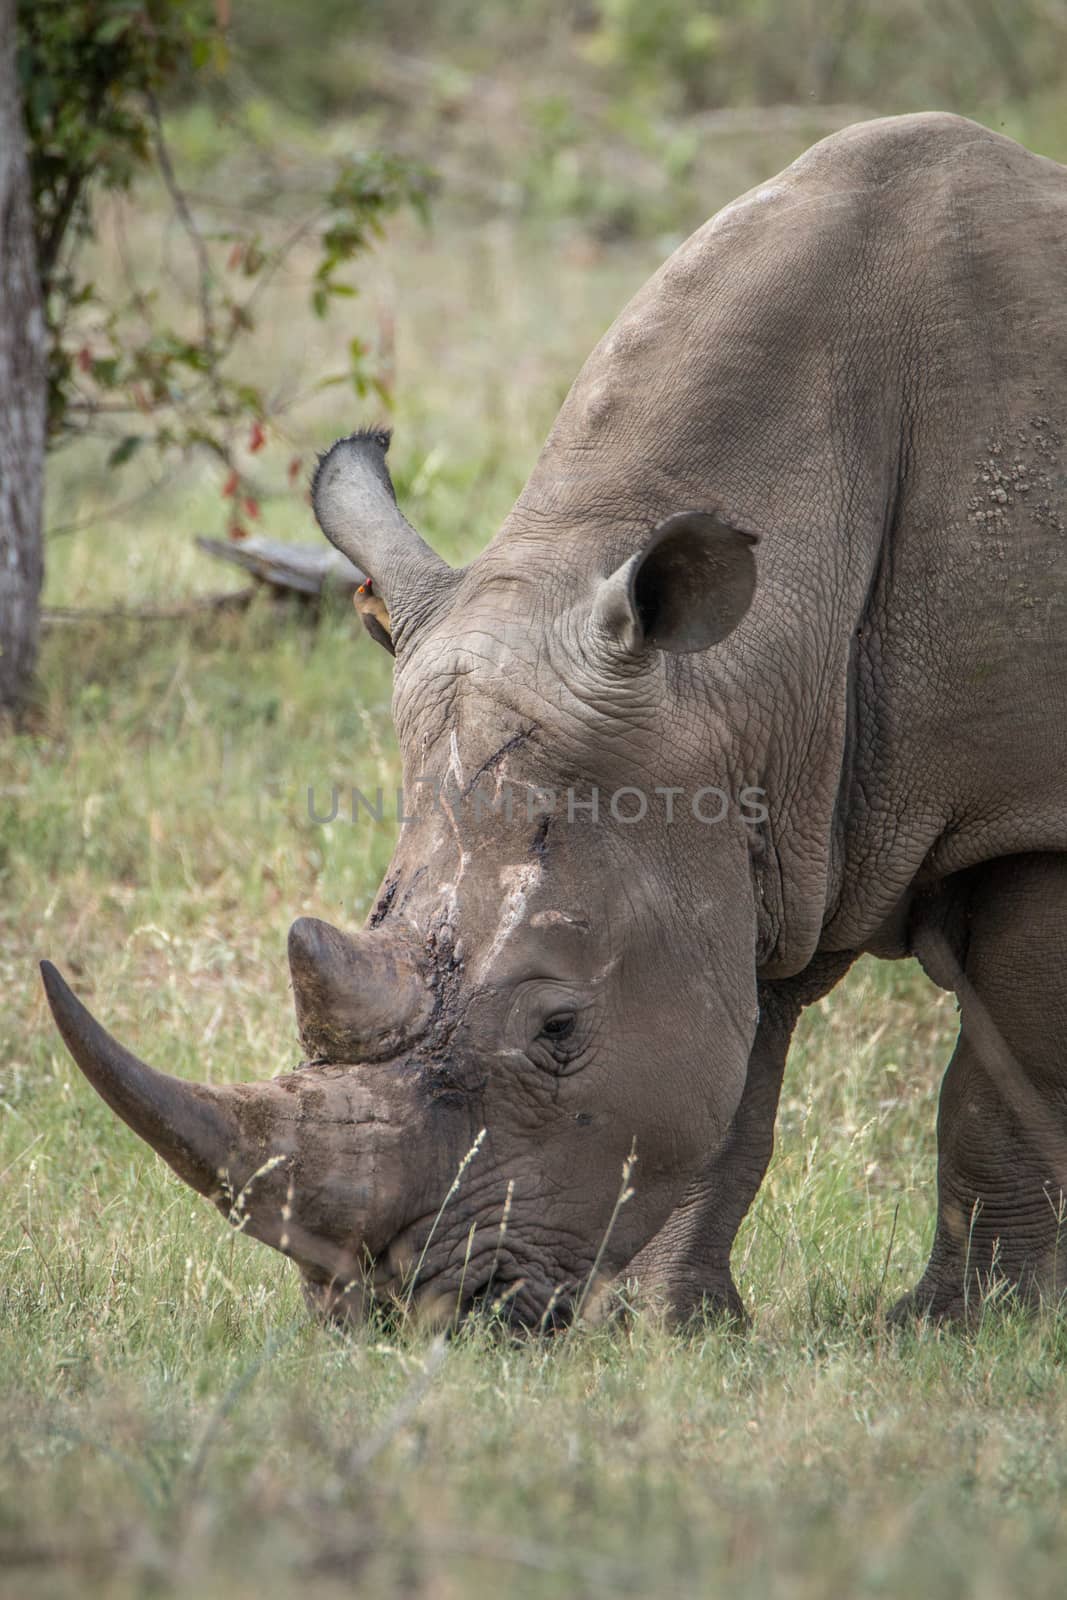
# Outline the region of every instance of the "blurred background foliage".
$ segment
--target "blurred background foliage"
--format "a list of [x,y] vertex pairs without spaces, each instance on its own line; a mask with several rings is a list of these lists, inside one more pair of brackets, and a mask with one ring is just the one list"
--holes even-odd
[[374,124],[394,145],[421,153],[431,144],[468,196],[551,216],[580,215],[593,231],[608,237],[694,222],[700,211],[687,180],[699,181],[711,141],[745,140],[783,123],[809,136],[865,115],[937,108],[962,112],[1059,150],[1067,134],[1061,91],[1067,65],[1067,7],[1059,0],[610,0],[443,0],[431,6],[424,0],[313,0],[299,8],[278,0],[233,6],[232,43],[241,92],[266,98],[296,118],[361,117]]
[[233,9],[233,39],[249,73],[271,94],[303,113],[345,113],[390,92],[375,76],[375,47],[411,53],[437,63],[443,88],[451,67],[475,74],[496,72],[504,61],[526,72],[537,63],[603,93],[640,98],[659,110],[692,111],[785,103],[851,101],[884,111],[989,106],[1059,88],[1067,56],[1067,17],[1057,0],[716,0],[444,0],[431,6],[424,0],[313,0],[297,8],[282,0],[261,0]]
[[[1062,0],[571,0],[199,0],[79,0],[71,6],[22,2],[28,33],[101,14],[94,50],[122,47],[121,17],[161,15],[187,63],[160,87],[166,143],[188,210],[184,216],[159,166],[129,158],[153,154],[154,119],[134,105],[117,197],[107,172],[93,187],[95,243],[70,283],[60,376],[83,391],[72,415],[96,433],[52,468],[49,527],[59,538],[134,494],[142,570],[145,538],[160,507],[170,527],[314,533],[292,495],[302,489],[311,447],[354,420],[396,414],[398,479],[455,488],[428,508],[449,553],[468,556],[492,530],[460,510],[472,482],[486,486],[493,518],[520,485],[570,378],[614,313],[658,261],[719,206],[780,168],[818,138],[865,116],[935,107],[974,116],[1056,158],[1067,156],[1067,4]],[[67,49],[80,92],[62,108],[67,135],[101,124],[91,61],[76,43]],[[238,326],[238,353],[221,371],[203,371],[205,308],[209,326]],[[126,385],[128,421],[103,417],[92,386]],[[49,598],[72,598],[68,557],[52,543]],[[48,119],[39,84],[25,85],[31,132]],[[156,591],[198,580],[153,561]],[[86,280],[106,287],[107,310],[79,298]],[[146,387],[162,408],[151,428],[139,416]],[[383,199],[368,239],[359,234],[369,197]],[[131,332],[147,306],[154,326],[140,341]]]

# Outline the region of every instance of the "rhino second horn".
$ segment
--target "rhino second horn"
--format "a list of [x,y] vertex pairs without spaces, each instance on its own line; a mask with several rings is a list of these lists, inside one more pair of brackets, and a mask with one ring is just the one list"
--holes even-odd
[[299,918],[290,929],[288,947],[295,1006],[302,1043],[310,1058],[340,1063],[382,1061],[401,1052],[423,1032],[432,1010],[432,995],[409,941],[398,934],[363,931],[351,936],[316,918]]
[[217,1200],[225,1186],[221,1175],[229,1170],[242,1144],[231,1091],[190,1083],[154,1070],[118,1043],[77,999],[55,966],[46,960],[40,964],[43,982],[55,1022],[74,1060],[94,1088],[117,1115],[199,1193]]

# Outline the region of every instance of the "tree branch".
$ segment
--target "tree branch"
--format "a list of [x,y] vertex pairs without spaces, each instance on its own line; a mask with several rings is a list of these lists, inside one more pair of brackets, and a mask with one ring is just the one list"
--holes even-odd
[[161,114],[158,100],[152,90],[147,90],[146,97],[153,126],[155,147],[161,175],[175,211],[189,239],[197,260],[198,294],[200,308],[203,345],[210,361],[214,364],[216,337],[211,298],[212,269],[206,244],[189,207],[187,199],[177,179],[163,132]]

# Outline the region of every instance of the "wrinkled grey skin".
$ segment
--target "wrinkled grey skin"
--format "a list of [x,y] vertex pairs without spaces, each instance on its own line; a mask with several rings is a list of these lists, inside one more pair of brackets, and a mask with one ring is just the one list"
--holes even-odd
[[[919,958],[962,1002],[962,1033],[941,1093],[938,1228],[929,1266],[908,1307],[956,1316],[995,1270],[1029,1295],[1061,1289],[1057,1223],[1067,1102],[1067,548],[1065,487],[1067,172],[973,123],[936,114],[863,123],[825,141],[697,231],[635,297],[586,363],[504,528],[467,570],[451,573],[400,518],[374,436],[340,442],[321,465],[313,498],[324,530],[373,580],[389,609],[396,660],[394,711],[409,796],[421,792],[366,930],[350,940],[310,922],[294,929],[293,982],[310,1064],[279,1084],[213,1094],[211,1135],[185,1121],[189,1090],[153,1074],[154,1122],[117,1046],[94,1034],[55,974],[50,990],[66,1039],[103,1094],[195,1185],[218,1199],[217,1168],[233,1190],[274,1154],[285,1159],[252,1185],[243,1225],[295,1257],[315,1304],[341,1315],[364,1309],[355,1264],[374,1258],[373,1294],[407,1294],[438,1313],[491,1293],[529,1327],[564,1320],[594,1275],[634,1274],[680,1318],[703,1305],[741,1311],[729,1268],[730,1243],[767,1167],[784,1056],[799,1010],[830,988],[860,951]],[[472,794],[622,787],[766,791],[767,820],[756,827],[735,809],[716,827],[654,808],[643,822],[475,813]],[[415,781],[430,776],[446,786],[440,807]],[[630,1148],[632,1198],[616,1206]],[[475,1143],[455,1194],[440,1206]]]

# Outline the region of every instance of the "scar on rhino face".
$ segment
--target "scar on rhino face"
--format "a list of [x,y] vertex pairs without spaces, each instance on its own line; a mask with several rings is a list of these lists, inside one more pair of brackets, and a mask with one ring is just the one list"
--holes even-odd
[[539,731],[538,725],[534,724],[527,728],[520,730],[503,743],[496,751],[482,762],[469,781],[463,791],[464,798],[470,797],[481,778],[495,769],[506,756],[519,748],[534,734]]
[[579,933],[589,933],[589,923],[584,919],[560,910],[549,909],[535,913],[530,919],[530,927],[535,928],[556,927],[565,926]]
[[540,881],[541,869],[540,862],[504,866],[499,873],[500,886],[506,892],[500,919],[492,941],[480,965],[480,970],[482,977],[490,970],[512,934],[524,919],[529,896]]

